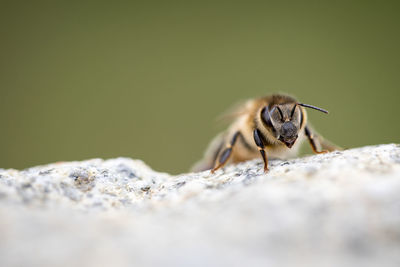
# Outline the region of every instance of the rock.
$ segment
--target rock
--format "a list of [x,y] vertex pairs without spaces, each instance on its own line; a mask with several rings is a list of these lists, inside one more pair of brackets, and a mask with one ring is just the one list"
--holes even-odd
[[208,172],[182,174],[177,176],[154,172],[141,161],[124,158],[106,160],[96,159],[80,162],[65,162],[36,167],[20,171],[0,169],[0,266],[244,266],[400,266],[400,146],[395,144],[359,148],[284,161],[270,161],[270,172],[264,175],[261,161],[257,160],[229,166],[213,175]]

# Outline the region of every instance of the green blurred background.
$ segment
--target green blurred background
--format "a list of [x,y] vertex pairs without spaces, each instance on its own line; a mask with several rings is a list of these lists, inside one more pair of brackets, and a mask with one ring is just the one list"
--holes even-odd
[[186,171],[201,156],[209,141],[223,128],[214,119],[239,100],[277,92],[288,92],[303,102],[320,106],[330,111],[329,116],[309,110],[310,121],[323,135],[344,147],[351,147],[400,141],[399,109],[400,17],[399,1],[321,1],[205,2],[172,1],[114,2],[48,1],[2,2],[0,10],[0,149],[0,168],[25,168],[34,165],[58,161],[79,160],[97,157],[108,158],[122,156],[142,159],[156,170],[177,173]]

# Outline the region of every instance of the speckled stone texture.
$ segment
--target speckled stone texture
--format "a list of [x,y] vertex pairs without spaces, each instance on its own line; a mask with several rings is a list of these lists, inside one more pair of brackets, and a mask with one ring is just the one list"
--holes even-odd
[[400,146],[395,144],[359,148],[285,161],[270,161],[270,173],[263,174],[261,161],[250,161],[242,164],[229,166],[212,175],[208,172],[183,174],[176,176],[154,172],[141,161],[122,158],[107,160],[96,159],[80,162],[67,162],[35,167],[21,171],[0,169],[0,266],[220,266],[400,266]]

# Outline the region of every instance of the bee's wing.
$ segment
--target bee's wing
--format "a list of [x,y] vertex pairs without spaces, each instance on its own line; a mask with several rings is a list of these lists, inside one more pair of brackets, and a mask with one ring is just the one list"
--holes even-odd
[[340,147],[328,140],[323,138],[322,137],[320,141],[319,141],[321,146],[323,150],[333,151],[337,150],[339,151],[344,149]]
[[238,102],[232,106],[227,110],[217,117],[216,120],[217,122],[228,123],[232,122],[234,120],[242,115],[246,114],[248,112],[250,103],[250,100],[244,100],[239,102]]
[[320,146],[321,150],[333,151],[338,150],[342,150],[344,149],[340,147],[325,138],[314,129],[316,128],[312,127],[308,122],[307,125],[309,127],[312,132],[314,136],[314,140],[317,140],[318,146]]

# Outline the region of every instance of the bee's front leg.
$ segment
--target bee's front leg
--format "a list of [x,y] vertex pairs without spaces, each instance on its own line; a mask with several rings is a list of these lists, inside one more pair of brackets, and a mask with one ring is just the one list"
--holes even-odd
[[262,156],[264,163],[264,172],[268,172],[269,171],[268,166],[268,160],[267,156],[265,152],[265,146],[263,140],[265,140],[265,139],[261,132],[257,129],[256,128],[253,132],[253,134],[254,140]]

